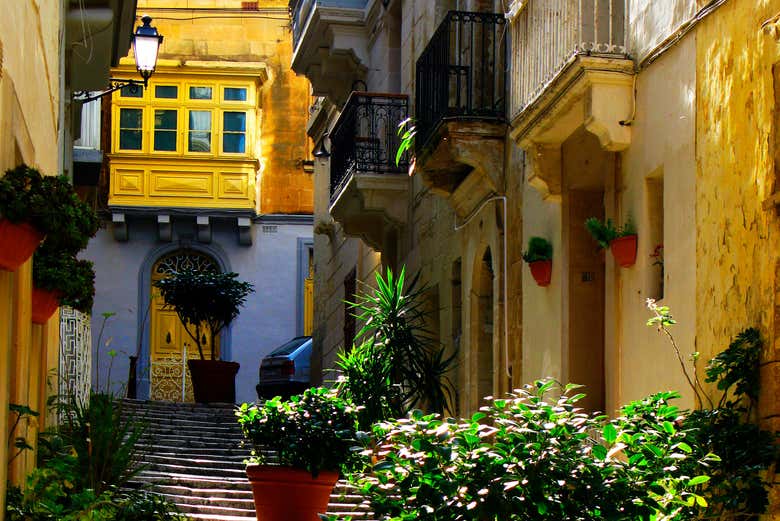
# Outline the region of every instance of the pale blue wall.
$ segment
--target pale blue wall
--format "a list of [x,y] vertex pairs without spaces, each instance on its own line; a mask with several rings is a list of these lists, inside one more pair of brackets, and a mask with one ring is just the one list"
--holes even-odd
[[[310,218],[268,216],[253,224],[253,246],[239,246],[235,220],[213,223],[212,244],[200,244],[195,238],[194,218],[173,218],[174,226],[173,240],[169,243],[158,242],[156,223],[150,218],[129,218],[129,241],[115,242],[110,228],[102,229],[90,243],[83,257],[95,262],[96,280],[96,293],[93,311],[93,352],[93,376],[93,384],[106,389],[110,359],[107,354],[110,348],[118,351],[111,368],[111,388],[116,392],[124,392],[129,368],[129,355],[135,354],[141,341],[141,354],[148,356],[148,319],[143,318],[148,289],[150,268],[159,256],[185,245],[211,254],[227,269],[238,273],[240,279],[253,283],[256,291],[248,299],[246,305],[223,338],[223,358],[239,362],[241,366],[236,381],[237,401],[254,401],[258,366],[262,357],[275,347],[298,334],[300,307],[300,278],[307,268],[301,264],[304,257],[299,250],[311,241],[312,226]],[[107,323],[100,346],[97,342],[102,320],[101,313],[108,311],[117,313]],[[139,375],[139,397],[148,397],[148,378]],[[277,227],[275,233],[264,231],[264,225]],[[138,337],[142,322],[145,328],[143,338]]]

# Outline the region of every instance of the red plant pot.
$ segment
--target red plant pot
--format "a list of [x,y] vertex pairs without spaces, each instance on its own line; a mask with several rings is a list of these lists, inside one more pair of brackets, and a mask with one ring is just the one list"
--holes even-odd
[[332,491],[338,478],[338,473],[330,471],[321,471],[315,479],[309,471],[286,467],[262,465],[248,465],[246,469],[247,475],[252,487],[255,507],[258,521],[319,521],[318,514],[326,512]]
[[6,219],[0,219],[0,269],[8,271],[14,271],[20,267],[26,260],[30,258],[44,237],[34,226],[26,222],[13,223]]
[[622,267],[629,267],[634,265],[636,261],[637,251],[637,235],[629,235],[614,239],[610,243],[610,248],[616,262]]
[[45,324],[51,317],[56,310],[60,305],[59,296],[57,292],[45,290],[33,287],[32,294],[32,322],[36,324]]
[[539,286],[544,287],[548,286],[551,282],[552,260],[538,260],[540,261],[535,261],[528,264],[532,275]]
[[241,366],[236,362],[190,359],[187,363],[192,379],[194,399],[198,403],[235,403],[235,376]]

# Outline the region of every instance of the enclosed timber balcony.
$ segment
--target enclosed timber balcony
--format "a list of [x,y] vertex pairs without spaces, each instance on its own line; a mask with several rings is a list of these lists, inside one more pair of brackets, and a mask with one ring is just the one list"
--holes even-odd
[[393,248],[397,232],[406,222],[409,188],[408,159],[405,155],[396,166],[395,157],[401,141],[397,133],[398,124],[408,117],[408,97],[404,95],[352,92],[331,133],[331,154],[330,211],[335,220],[341,223],[347,235],[359,237],[372,247],[384,253]]
[[633,87],[634,63],[626,55],[625,36],[626,0],[514,0],[509,13],[513,46],[512,56],[511,103],[512,137],[527,153],[532,165],[529,181],[546,197],[558,197],[560,193],[560,145],[580,127],[597,136],[604,151],[624,150],[630,143],[630,126],[624,123],[630,119],[633,108]]
[[459,214],[468,213],[480,200],[497,191],[503,171],[503,155],[506,130],[506,18],[500,13],[450,11],[435,32],[416,64],[416,135],[417,168],[426,184],[434,191],[443,196],[452,198],[452,205]]
[[343,102],[351,90],[351,86],[355,79],[364,79],[367,71],[368,59],[368,36],[365,27],[365,9],[369,0],[291,0],[293,49],[292,68],[296,73],[306,76],[312,85],[314,95],[325,96],[337,105]]

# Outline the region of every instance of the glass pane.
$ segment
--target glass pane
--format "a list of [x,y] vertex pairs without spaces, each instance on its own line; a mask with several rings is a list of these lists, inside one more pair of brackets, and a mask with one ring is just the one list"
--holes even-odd
[[245,149],[245,134],[241,133],[225,133],[223,136],[223,151],[227,153],[244,153]]
[[210,152],[210,148],[211,132],[190,132],[189,135],[188,150],[191,152]]
[[224,88],[224,97],[225,101],[246,101],[247,97],[247,88]]
[[178,95],[178,86],[155,86],[155,97],[158,98],[172,99],[176,99]]
[[177,110],[155,110],[155,121],[154,125],[155,129],[177,130]]
[[208,100],[212,99],[212,87],[190,87],[189,92],[190,99],[201,99]]
[[246,130],[246,112],[224,112],[223,117],[223,123],[224,131],[242,132]]
[[160,130],[154,132],[154,149],[158,151],[176,151],[176,131],[158,131]]
[[138,129],[142,128],[142,109],[120,109],[120,128],[127,128]]
[[211,131],[211,111],[189,111],[189,130],[194,131],[198,130],[201,131]]
[[143,97],[143,85],[129,85],[121,88],[120,93],[121,97],[139,98]]
[[120,149],[127,150],[141,150],[142,146],[142,131],[138,130],[121,130],[120,133]]

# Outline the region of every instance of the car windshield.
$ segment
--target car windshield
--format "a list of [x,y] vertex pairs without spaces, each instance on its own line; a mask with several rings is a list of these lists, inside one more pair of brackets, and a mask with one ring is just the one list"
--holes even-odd
[[290,341],[271,352],[268,356],[282,356],[289,355],[304,343],[308,341],[311,337],[299,337]]

